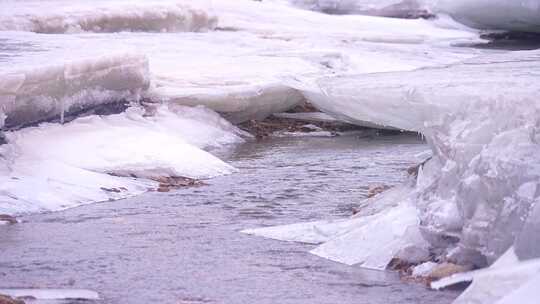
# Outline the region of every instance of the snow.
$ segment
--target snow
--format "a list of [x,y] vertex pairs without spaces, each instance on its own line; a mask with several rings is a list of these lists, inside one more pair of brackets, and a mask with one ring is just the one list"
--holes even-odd
[[98,293],[94,291],[81,289],[0,289],[0,294],[8,295],[8,296],[17,298],[18,297],[27,297],[34,298],[38,300],[71,300],[75,299],[80,300],[99,300],[100,298]]
[[202,149],[216,149],[232,143],[242,142],[241,132],[215,113],[203,108],[196,108],[159,106],[148,114],[140,107],[129,108],[125,113],[107,116],[91,116],[79,118],[65,125],[46,124],[17,131],[7,132],[8,144],[0,146],[1,165],[5,166],[4,173],[0,177],[0,213],[10,214],[63,209],[93,202],[122,198],[138,194],[156,188],[157,183],[148,179],[169,176],[180,176],[200,179],[231,173],[235,169]]
[[204,9],[186,5],[185,1],[178,3],[167,3],[152,1],[148,2],[118,1],[107,2],[103,1],[79,1],[75,3],[71,1],[48,1],[45,6],[42,1],[26,1],[22,2],[4,1],[0,3],[0,31],[29,31],[39,33],[109,32],[130,31],[163,32],[202,31],[214,29],[217,23],[217,18]]

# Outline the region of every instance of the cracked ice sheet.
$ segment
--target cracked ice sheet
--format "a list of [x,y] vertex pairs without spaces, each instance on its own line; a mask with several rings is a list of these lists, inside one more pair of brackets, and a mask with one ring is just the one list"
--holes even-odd
[[182,176],[194,178],[207,178],[233,172],[234,168],[201,149],[215,149],[230,144],[241,142],[240,131],[213,112],[202,108],[174,107],[170,109],[161,105],[152,116],[147,116],[141,108],[129,108],[125,113],[101,117],[91,116],[79,118],[65,125],[47,124],[6,133],[9,143],[0,147],[0,212],[8,214],[58,210],[89,203],[132,196],[156,187],[156,183],[145,178],[165,176]]

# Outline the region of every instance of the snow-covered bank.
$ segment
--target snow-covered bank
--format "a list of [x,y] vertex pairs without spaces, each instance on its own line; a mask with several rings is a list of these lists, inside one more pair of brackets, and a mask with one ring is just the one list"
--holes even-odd
[[22,2],[4,1],[0,3],[0,31],[27,31],[39,33],[108,32],[131,31],[160,32],[177,32],[213,30],[217,24],[217,18],[208,12],[208,9],[197,8],[197,3],[181,2],[139,2],[115,1],[111,2],[97,1],[88,2],[80,1],[76,3],[63,1],[26,1]]
[[228,144],[241,142],[241,132],[214,112],[201,108],[159,106],[151,114],[138,107],[131,108],[125,113],[101,117],[97,116],[82,117],[64,125],[47,124],[6,133],[9,143],[0,147],[0,213],[10,214],[64,209],[88,203],[123,198],[157,188],[157,183],[148,179],[171,176],[182,176],[194,178],[207,178],[232,172],[233,168],[202,149],[218,148]]

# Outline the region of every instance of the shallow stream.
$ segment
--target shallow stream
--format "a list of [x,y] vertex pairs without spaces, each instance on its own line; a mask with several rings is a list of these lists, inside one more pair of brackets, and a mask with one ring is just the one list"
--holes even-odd
[[265,303],[360,304],[450,303],[458,293],[429,291],[423,285],[403,283],[395,273],[378,272],[339,264],[308,254],[311,245],[282,242],[241,234],[241,229],[349,216],[356,203],[366,196],[369,185],[394,185],[406,179],[406,169],[417,162],[415,155],[427,150],[427,146],[413,134],[388,136],[297,137],[271,139],[243,144],[219,155],[239,169],[238,173],[209,180],[207,186],[185,189],[167,193],[148,193],[136,198],[90,205],[59,212],[24,216],[21,224],[0,227],[0,288],[82,288],[98,291],[102,299],[99,303],[119,304],[180,303],[261,304]]

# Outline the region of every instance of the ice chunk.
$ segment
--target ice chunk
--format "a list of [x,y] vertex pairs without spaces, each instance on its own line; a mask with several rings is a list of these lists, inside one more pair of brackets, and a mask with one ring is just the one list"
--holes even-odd
[[366,218],[363,224],[353,228],[349,231],[334,238],[311,251],[314,254],[335,261],[351,265],[356,264],[366,268],[384,270],[399,251],[404,248],[410,245],[419,246],[425,246],[424,242],[418,229],[419,220],[416,208],[407,202],[403,202],[402,204],[387,211]]
[[273,115],[276,117],[281,118],[298,120],[310,122],[329,122],[331,123],[340,122],[340,121],[329,115],[325,113],[321,112],[303,112],[299,113],[277,113]]
[[[312,254],[350,265],[357,264],[367,268],[384,270],[392,259],[405,247],[427,248],[427,244],[422,238],[418,229],[418,212],[411,202],[401,195],[407,192],[408,187],[398,187],[372,200],[368,206],[375,205],[375,207],[368,207],[359,215],[347,220],[313,222],[265,228],[245,230],[244,233],[282,240],[319,244],[323,244],[311,251]],[[417,254],[414,249],[407,252],[403,251],[405,259],[413,258],[406,253]],[[399,204],[395,205],[398,197],[403,200]]]
[[421,16],[427,13],[417,0],[382,0],[382,1],[366,0],[291,0],[291,3],[298,6],[313,10],[321,11],[326,13],[335,14],[359,14],[394,17],[401,17],[408,18]]
[[95,116],[83,117],[64,125],[48,124],[7,133],[9,143],[0,147],[5,174],[0,175],[0,212],[8,214],[62,209],[88,203],[132,196],[157,187],[156,183],[147,179],[168,176],[181,176],[195,178],[206,178],[233,172],[233,168],[202,149],[216,148],[242,141],[238,130],[216,114],[202,108],[168,107],[160,106],[150,115],[139,108],[131,108],[125,113],[103,117]]
[[21,297],[25,297],[34,298],[38,300],[99,300],[100,298],[98,293],[94,291],[81,289],[0,289],[0,294],[4,294],[14,298]]
[[[521,290],[521,293],[526,292],[530,292],[530,284],[538,281],[537,278],[540,273],[540,260],[519,261],[511,257],[513,253],[514,249],[510,248],[503,261],[496,263],[489,268],[465,273],[456,274],[450,277],[434,282],[431,286],[436,289],[443,288],[461,282],[472,281],[472,283],[459,298],[455,300],[454,304],[477,303],[481,304],[496,303],[500,300],[507,298],[505,301],[509,301],[513,296],[520,296],[520,292],[516,295],[514,294]],[[512,302],[516,304],[522,302]]]
[[190,6],[185,3],[143,2],[111,1],[96,1],[88,3],[81,2],[77,3],[57,1],[48,1],[45,6],[41,1],[26,1],[19,3],[12,1],[2,1],[0,5],[0,30],[7,31],[29,31],[39,33],[99,32],[142,31],[149,32],[177,32],[213,30],[217,24],[217,18],[204,9]]
[[470,26],[486,29],[492,29],[533,32],[540,32],[540,2],[536,0],[512,1],[514,0],[476,0],[472,1],[468,0],[427,0],[435,11],[450,13],[455,19],[464,23]]
[[150,92],[148,96],[154,99],[162,99],[174,104],[181,105],[202,105],[223,114],[226,118],[235,123],[238,123],[253,119],[261,120],[274,113],[285,111],[297,105],[304,100],[302,94],[295,90],[279,84],[277,85],[258,85],[250,86],[248,85],[228,86],[203,89],[187,90],[185,87],[181,88],[176,88],[170,85],[157,88]]
[[263,228],[251,229],[242,230],[242,233],[280,240],[313,244],[320,244],[329,241],[336,236],[352,229],[352,228],[362,224],[366,221],[360,217],[359,219],[349,220],[323,221],[311,222]]
[[412,271],[412,276],[415,277],[425,277],[429,275],[438,264],[433,262],[427,262],[423,263],[414,267]]

